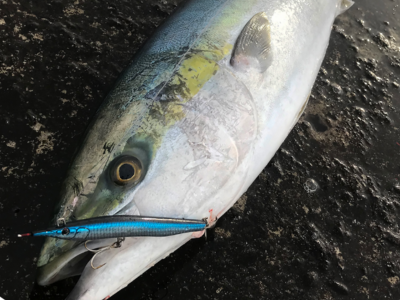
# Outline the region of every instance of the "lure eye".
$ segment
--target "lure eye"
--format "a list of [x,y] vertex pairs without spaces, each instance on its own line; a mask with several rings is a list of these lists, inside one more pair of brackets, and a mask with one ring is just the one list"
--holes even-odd
[[68,235],[70,232],[69,228],[66,227],[62,229],[61,234],[64,235]]
[[124,186],[125,185],[136,183],[140,180],[142,172],[142,165],[140,161],[136,158],[132,156],[123,156],[118,158],[112,163],[111,170],[111,180],[118,185]]

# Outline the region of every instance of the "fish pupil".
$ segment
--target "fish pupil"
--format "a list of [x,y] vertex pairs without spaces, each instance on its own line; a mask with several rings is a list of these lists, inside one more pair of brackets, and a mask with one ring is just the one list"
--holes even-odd
[[135,170],[133,166],[129,164],[124,164],[120,166],[119,171],[119,177],[123,180],[127,180],[132,178],[135,174]]

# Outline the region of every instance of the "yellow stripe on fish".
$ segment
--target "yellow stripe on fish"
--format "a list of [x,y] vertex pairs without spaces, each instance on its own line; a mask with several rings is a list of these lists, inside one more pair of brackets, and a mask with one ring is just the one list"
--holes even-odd
[[[153,147],[153,155],[155,155],[156,151],[160,145],[163,137],[168,130],[177,122],[181,120],[185,117],[184,104],[191,100],[216,73],[219,69],[218,63],[210,59],[205,57],[201,54],[193,54],[189,53],[186,59],[184,59],[169,81],[160,91],[157,95],[147,116],[137,133],[137,138],[142,139],[151,138]],[[226,55],[229,52],[228,47],[219,52]]]

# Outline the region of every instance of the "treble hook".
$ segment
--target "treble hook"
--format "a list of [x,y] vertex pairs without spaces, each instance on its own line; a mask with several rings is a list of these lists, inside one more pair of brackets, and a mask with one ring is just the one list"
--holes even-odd
[[[59,227],[66,226],[66,223],[65,218],[61,218],[57,219],[56,223],[57,227]],[[61,220],[63,223],[63,225],[61,226]]]
[[109,250],[112,248],[120,248],[122,243],[125,239],[124,237],[122,238],[117,238],[117,241],[112,244],[108,246],[102,247],[96,250],[88,248],[87,246],[87,242],[91,241],[89,240],[85,241],[84,245],[87,250],[93,253],[95,253],[91,260],[91,265],[92,269],[96,270],[104,266],[106,263],[103,264],[97,267],[94,267],[93,262],[96,256],[101,253],[105,251]]

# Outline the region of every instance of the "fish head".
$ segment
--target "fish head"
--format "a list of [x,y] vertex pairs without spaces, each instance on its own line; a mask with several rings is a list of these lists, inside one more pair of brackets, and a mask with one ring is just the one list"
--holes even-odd
[[[149,163],[149,149],[144,142],[135,142],[131,139],[124,137],[129,128],[124,123],[124,114],[111,117],[101,111],[90,126],[86,137],[69,170],[61,189],[60,202],[56,207],[52,224],[58,227],[42,232],[42,236],[62,238],[61,239],[47,238],[42,249],[38,264],[39,269],[38,284],[45,285],[80,273],[90,258],[89,254],[82,244],[87,232],[82,228],[69,228],[68,223],[72,221],[86,219],[99,216],[116,214],[124,207],[127,214],[139,214],[135,206],[131,203],[130,210],[126,207],[132,194],[145,176]],[[63,234],[64,227],[69,229],[69,234]],[[77,237],[82,241],[76,241]]]

